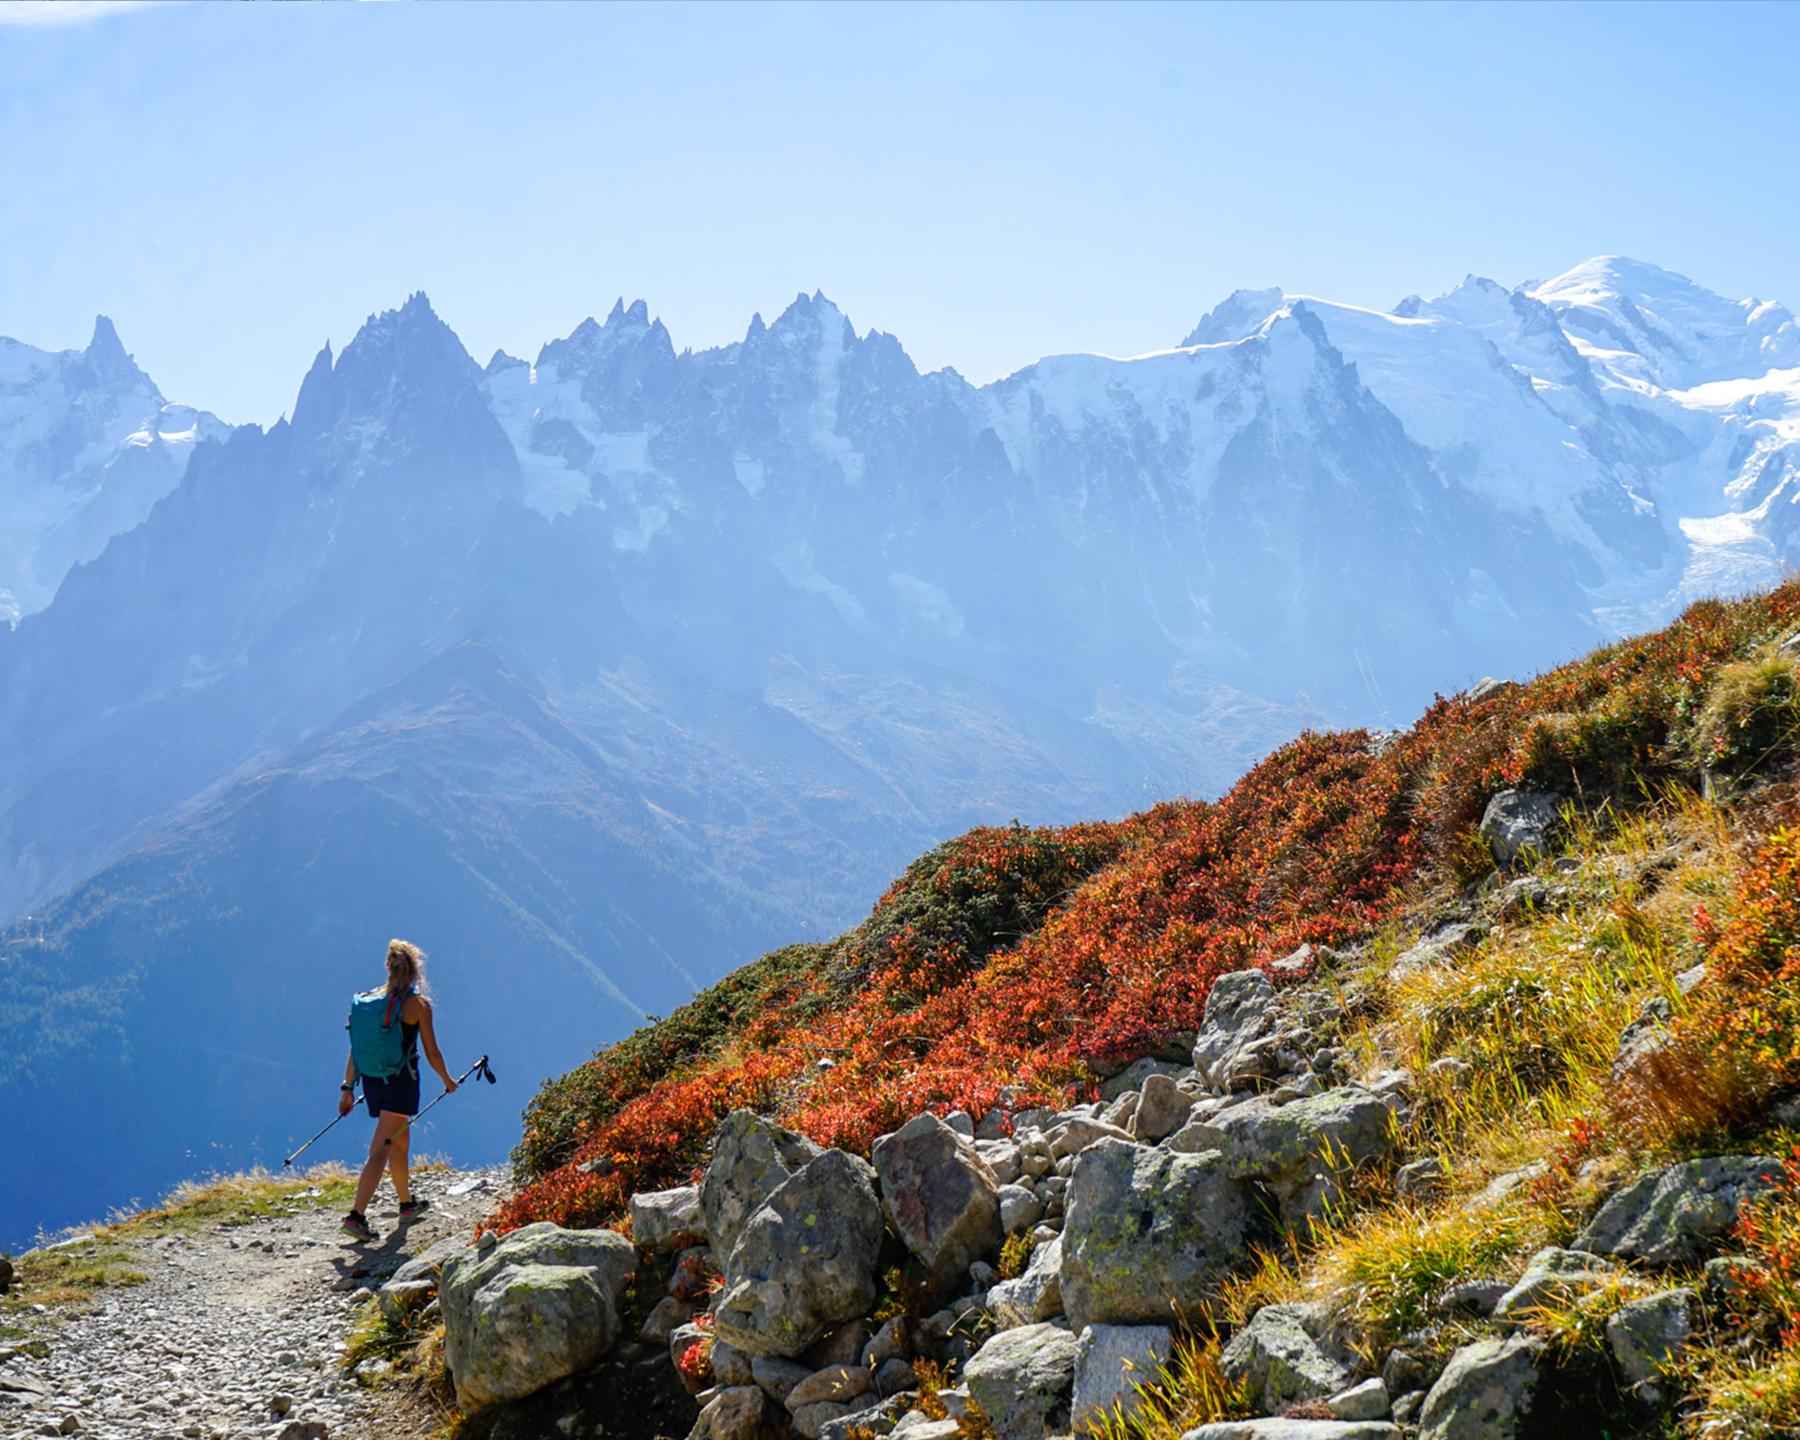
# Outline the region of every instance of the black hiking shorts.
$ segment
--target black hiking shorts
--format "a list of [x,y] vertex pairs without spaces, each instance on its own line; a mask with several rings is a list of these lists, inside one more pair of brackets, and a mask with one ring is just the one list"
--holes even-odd
[[363,1077],[363,1092],[369,1115],[377,1119],[383,1111],[411,1116],[418,1113],[420,1105],[420,1079],[417,1073],[403,1073],[385,1079],[369,1076]]

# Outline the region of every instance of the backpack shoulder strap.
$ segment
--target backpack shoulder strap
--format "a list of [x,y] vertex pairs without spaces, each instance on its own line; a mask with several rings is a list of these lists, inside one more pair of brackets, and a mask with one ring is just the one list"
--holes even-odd
[[400,1018],[405,1002],[413,993],[413,987],[409,986],[397,994],[390,990],[384,1010],[383,1029],[391,1028],[396,1018]]

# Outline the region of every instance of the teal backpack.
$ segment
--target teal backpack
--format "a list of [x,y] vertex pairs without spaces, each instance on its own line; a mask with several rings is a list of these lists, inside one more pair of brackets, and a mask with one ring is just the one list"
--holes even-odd
[[347,1023],[353,1064],[359,1076],[380,1079],[393,1078],[409,1068],[409,1057],[405,1054],[402,1015],[404,1003],[414,992],[410,987],[400,995],[392,995],[384,988],[354,995]]

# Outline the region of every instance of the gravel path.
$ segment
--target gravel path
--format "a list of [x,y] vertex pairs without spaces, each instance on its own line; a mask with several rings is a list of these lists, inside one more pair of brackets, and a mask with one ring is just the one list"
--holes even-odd
[[414,1192],[432,1201],[428,1212],[399,1229],[390,1198],[377,1201],[370,1219],[383,1234],[375,1244],[356,1245],[338,1230],[339,1211],[303,1202],[293,1214],[145,1242],[135,1250],[147,1284],[106,1292],[94,1308],[43,1332],[53,1347],[46,1359],[0,1349],[0,1437],[72,1433],[106,1440],[145,1437],[221,1440],[236,1436],[292,1440],[410,1440],[430,1428],[341,1375],[339,1363],[350,1326],[374,1287],[406,1258],[454,1231],[466,1232],[502,1193],[504,1171],[432,1171],[415,1176]]

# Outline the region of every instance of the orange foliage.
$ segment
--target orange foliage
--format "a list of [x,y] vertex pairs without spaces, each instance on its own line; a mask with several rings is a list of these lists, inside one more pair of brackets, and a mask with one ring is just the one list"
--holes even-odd
[[[1167,1048],[1198,1025],[1210,985],[1223,972],[1268,963],[1304,943],[1339,944],[1361,938],[1398,910],[1422,872],[1467,865],[1470,828],[1494,790],[1521,782],[1621,796],[1644,777],[1677,772],[1677,739],[1697,711],[1715,669],[1790,628],[1800,610],[1800,585],[1745,602],[1698,604],[1666,631],[1622,644],[1478,702],[1439,699],[1412,730],[1376,747],[1365,732],[1302,736],[1258,765],[1216,803],[1172,802],[1113,825],[978,829],[916,862],[826,964],[764,992],[729,1022],[727,1042],[658,1051],[655,1063],[609,1068],[606,1050],[593,1063],[589,1119],[534,1152],[567,1159],[529,1183],[489,1223],[502,1230],[537,1219],[590,1224],[618,1210],[629,1192],[686,1178],[724,1115],[740,1105],[772,1114],[819,1141],[865,1152],[873,1138],[923,1109],[985,1111],[1003,1095],[1018,1104],[1090,1085],[1094,1068]],[[612,1165],[604,1176],[579,1167],[602,1156]],[[1800,901],[1783,921],[1800,924]]]

